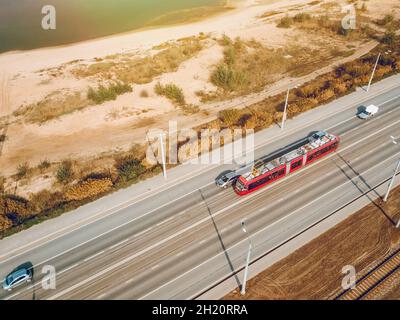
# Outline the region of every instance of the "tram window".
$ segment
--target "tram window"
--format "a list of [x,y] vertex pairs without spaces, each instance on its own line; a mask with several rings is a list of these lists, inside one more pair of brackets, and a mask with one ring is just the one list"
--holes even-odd
[[292,170],[297,168],[302,165],[303,160],[300,160],[292,164],[291,168]]
[[270,176],[269,176],[267,177],[266,177],[257,181],[257,182],[252,183],[249,187],[249,191],[250,190],[254,189],[261,185],[265,184],[270,181]]

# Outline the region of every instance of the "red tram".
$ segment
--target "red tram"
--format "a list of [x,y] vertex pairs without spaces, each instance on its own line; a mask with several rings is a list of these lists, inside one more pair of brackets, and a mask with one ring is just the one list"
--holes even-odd
[[322,131],[316,133],[311,136],[289,146],[271,155],[258,160],[255,164],[252,171],[244,174],[239,177],[234,188],[236,193],[241,196],[248,194],[257,190],[278,180],[335,151],[338,147],[340,142],[340,138],[334,135]]

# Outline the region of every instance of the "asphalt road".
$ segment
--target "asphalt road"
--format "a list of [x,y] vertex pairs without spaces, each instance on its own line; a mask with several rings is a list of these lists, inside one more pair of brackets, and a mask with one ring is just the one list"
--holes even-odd
[[[253,246],[253,259],[272,249],[384,180],[390,176],[399,157],[400,147],[392,144],[389,135],[400,136],[400,87],[365,102],[380,105],[380,114],[366,122],[355,117],[356,108],[352,108],[305,127],[277,141],[264,145],[256,150],[256,157],[275,151],[317,130],[326,130],[342,137],[339,151],[272,185],[246,197],[238,197],[232,189],[222,190],[214,186],[214,179],[222,171],[235,166],[217,166],[194,179],[176,186],[167,192],[149,197],[123,209],[118,212],[51,241],[4,259],[0,264],[0,278],[17,266],[28,261],[35,265],[35,281],[10,292],[0,292],[0,299],[190,299],[244,266],[248,240],[241,229],[241,220],[245,220]],[[41,270],[43,265],[53,265],[57,271],[57,288],[53,290],[43,290],[41,284]]]

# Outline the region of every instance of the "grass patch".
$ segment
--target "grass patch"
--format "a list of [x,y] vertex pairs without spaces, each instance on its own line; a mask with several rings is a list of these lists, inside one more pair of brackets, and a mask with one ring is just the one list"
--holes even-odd
[[46,98],[38,103],[32,104],[28,106],[24,106],[15,111],[13,115],[17,117],[24,117],[26,122],[37,123],[43,123],[59,117],[63,115],[67,114],[83,109],[90,105],[90,101],[82,97],[80,93],[74,93],[65,95],[57,94],[59,95],[54,94],[50,95]]
[[96,90],[90,87],[87,94],[87,98],[97,104],[100,104],[106,101],[109,101],[116,100],[118,96],[129,92],[132,92],[132,87],[128,84],[120,82],[110,84],[108,87],[102,86],[104,85],[99,86]]
[[175,104],[179,106],[183,106],[186,104],[184,95],[182,89],[177,86],[177,85],[173,84],[169,84],[163,85],[159,83],[157,83],[154,89],[154,90],[157,95],[164,96],[170,100]]
[[158,76],[164,73],[172,72],[176,71],[181,63],[193,57],[203,49],[203,36],[181,39],[173,43],[168,43],[164,45],[162,50],[152,56],[142,57],[138,57],[131,55],[119,55],[118,58],[113,58],[117,61],[96,63],[89,66],[81,66],[73,71],[74,75],[79,78],[94,76],[105,79],[111,79],[115,78],[124,83],[131,84],[144,84],[152,82]]

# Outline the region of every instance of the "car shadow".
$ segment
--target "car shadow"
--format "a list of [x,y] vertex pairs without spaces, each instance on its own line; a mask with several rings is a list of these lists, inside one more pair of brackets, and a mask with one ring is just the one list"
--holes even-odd
[[366,108],[363,104],[361,107],[360,105],[357,109],[357,111],[356,116],[366,111]]

